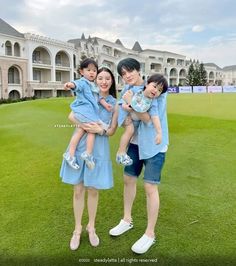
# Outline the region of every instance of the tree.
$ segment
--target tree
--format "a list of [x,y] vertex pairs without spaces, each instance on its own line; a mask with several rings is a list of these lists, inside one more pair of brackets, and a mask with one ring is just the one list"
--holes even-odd
[[202,62],[199,66],[199,85],[204,86],[207,84],[207,73],[204,67],[204,65]]
[[187,76],[186,81],[187,81],[187,85],[194,86],[194,72],[195,72],[194,68],[194,64],[192,62],[189,67]]
[[204,67],[204,65],[203,63],[199,64],[199,62],[194,60],[193,63],[191,63],[188,70],[188,74],[186,80],[187,80],[187,84],[191,86],[205,86],[207,83],[207,73]]

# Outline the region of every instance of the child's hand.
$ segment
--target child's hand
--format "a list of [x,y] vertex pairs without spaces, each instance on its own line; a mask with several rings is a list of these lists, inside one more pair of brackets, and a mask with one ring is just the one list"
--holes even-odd
[[64,89],[67,90],[69,90],[75,87],[74,83],[70,82],[66,82],[64,85]]
[[160,144],[162,141],[162,134],[157,134],[155,139],[155,143],[158,144]]
[[113,110],[113,106],[111,104],[107,104],[105,107],[105,109],[109,112],[111,112]]

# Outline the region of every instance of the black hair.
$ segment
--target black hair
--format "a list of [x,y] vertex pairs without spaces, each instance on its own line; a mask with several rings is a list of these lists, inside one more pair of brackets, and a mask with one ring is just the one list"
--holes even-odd
[[122,60],[118,63],[117,67],[117,71],[122,78],[122,70],[124,69],[130,72],[134,70],[140,71],[140,64],[136,59],[130,58],[126,58]]
[[112,84],[109,90],[109,94],[113,96],[115,98],[117,98],[116,91],[116,87],[115,78],[113,74],[110,69],[104,66],[104,67],[99,68],[97,74],[98,75],[100,73],[104,71],[109,73],[111,75],[112,83]]
[[168,83],[165,77],[161,74],[154,74],[150,76],[147,80],[147,84],[151,83],[152,82],[156,83],[158,85],[162,85],[163,88],[161,94],[166,92],[168,88]]
[[81,70],[88,67],[90,65],[88,64],[93,64],[96,68],[98,71],[98,66],[97,62],[93,59],[91,58],[87,58],[85,59],[81,62],[78,70]]

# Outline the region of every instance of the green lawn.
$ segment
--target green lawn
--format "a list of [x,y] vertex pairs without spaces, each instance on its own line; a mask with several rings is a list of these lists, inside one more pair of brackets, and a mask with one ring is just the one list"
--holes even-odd
[[[142,234],[146,225],[146,212],[142,178],[138,183],[138,191],[133,211],[134,229],[119,238],[111,238],[107,232],[122,218],[122,167],[113,163],[115,182],[115,188],[101,192],[97,218],[97,231],[101,241],[100,247],[92,248],[89,244],[86,232],[83,232],[80,248],[74,252],[69,251],[68,244],[73,230],[72,187],[61,183],[59,173],[62,155],[70,139],[73,130],[67,120],[71,98],[62,98],[30,101],[0,106],[0,211],[0,265],[104,265],[97,259],[107,259],[108,265],[149,265],[171,265],[236,265],[235,245],[236,233],[236,110],[236,94],[201,94],[172,95],[168,96],[168,115],[170,135],[170,143],[160,188],[161,206],[157,229],[158,242],[144,255],[135,255],[129,248]],[[113,160],[118,145],[121,129],[111,139],[111,150]],[[87,220],[86,211],[82,222],[85,227]]]

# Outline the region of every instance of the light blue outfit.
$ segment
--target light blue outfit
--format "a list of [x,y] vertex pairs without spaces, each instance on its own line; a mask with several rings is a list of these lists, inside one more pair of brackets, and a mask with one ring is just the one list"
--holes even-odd
[[122,99],[122,97],[126,91],[130,89],[133,93],[134,94],[140,91],[141,90],[143,90],[144,86],[145,85],[135,86],[125,85],[124,89],[122,90],[120,100],[118,102],[119,107],[118,120],[118,126],[121,126],[126,118],[129,114],[130,113],[126,111],[122,108],[122,104],[126,102]]
[[131,101],[131,106],[136,112],[143,113],[148,111],[151,106],[152,102],[152,99],[145,96],[142,89],[140,91],[134,94]]
[[162,131],[162,141],[160,144],[156,144],[155,141],[156,134],[156,130],[152,122],[146,123],[142,121],[140,121],[138,129],[136,131],[133,139],[139,147],[139,155],[140,159],[146,159],[150,158],[154,156],[160,152],[166,152],[169,142],[168,127],[166,107],[167,97],[167,92],[162,94],[157,98],[152,100],[155,107],[158,110],[154,111],[153,109],[155,109],[151,107],[152,110],[148,112],[151,116],[155,113],[157,113],[159,117],[161,125]]
[[[122,103],[126,102],[122,99],[123,94],[129,89],[135,94],[143,90],[144,86],[145,85],[135,86],[126,85],[122,91],[121,94],[121,98],[118,102],[119,106],[118,123],[118,126],[121,126],[129,113],[130,112],[125,111],[122,107]],[[152,116],[158,116],[157,100],[156,102],[155,98],[153,101],[152,99],[151,105],[148,111],[149,115]],[[138,125],[136,121],[132,121],[134,122],[134,126],[136,126]],[[140,121],[139,119],[138,121]]]
[[90,82],[90,81],[83,77],[78,80],[73,81],[74,85],[75,83],[75,88],[72,90],[74,91],[76,95],[76,99],[72,102],[70,106],[72,111],[73,111],[75,118],[82,123],[93,122],[97,122],[99,121],[98,110],[99,112],[98,101],[98,89],[95,85],[94,82]]
[[[80,167],[78,171],[69,166],[67,162],[63,159],[60,172],[60,175],[62,179],[62,182],[69,184],[74,185],[82,183],[87,187],[92,187],[96,189],[108,189],[113,187],[113,178],[112,163],[110,157],[110,153],[109,138],[105,135],[101,136],[97,134],[95,136],[95,141],[93,151],[93,155],[95,162],[95,166],[93,170],[88,169],[84,161],[80,159],[80,155],[86,148],[86,140],[87,134],[84,134],[76,148],[75,156]],[[112,119],[113,112],[109,112],[100,104],[98,104],[99,109],[98,112],[99,118],[106,124],[110,124]],[[116,103],[116,99],[110,95],[105,98],[106,102],[114,107]]]

